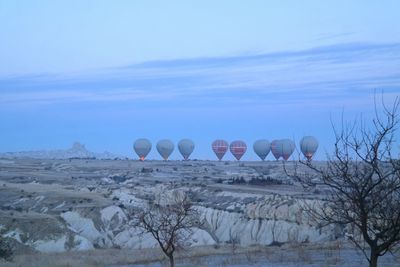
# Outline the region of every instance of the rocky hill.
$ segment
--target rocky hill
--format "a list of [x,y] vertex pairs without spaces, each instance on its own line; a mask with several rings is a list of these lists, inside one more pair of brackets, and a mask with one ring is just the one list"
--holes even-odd
[[85,145],[78,142],[74,142],[71,148],[63,150],[62,149],[56,150],[48,150],[28,151],[12,152],[0,153],[0,158],[22,158],[45,159],[65,159],[78,158],[85,159],[89,158],[96,159],[121,159],[126,157],[119,156],[108,152],[104,152],[100,153],[92,152],[86,149]]

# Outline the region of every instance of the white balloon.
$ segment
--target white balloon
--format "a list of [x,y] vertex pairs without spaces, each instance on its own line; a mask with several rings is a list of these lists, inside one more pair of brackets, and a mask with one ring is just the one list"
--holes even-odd
[[256,154],[260,157],[260,159],[264,161],[266,157],[269,153],[271,149],[271,146],[268,140],[264,140],[265,139],[261,140],[257,140],[253,145],[253,149]]
[[164,160],[167,160],[168,158],[172,153],[174,149],[174,145],[172,141],[165,139],[158,141],[156,148],[157,148],[157,150]]
[[311,136],[305,136],[301,139],[300,143],[300,147],[301,151],[305,157],[309,160],[311,160],[318,148],[318,141],[315,137]]
[[143,138],[139,139],[137,139],[134,144],[134,146],[133,146],[136,153],[142,162],[151,150],[152,146],[151,142],[147,139]]
[[195,146],[194,142],[192,140],[188,139],[181,139],[183,140],[179,141],[178,146],[179,151],[185,160],[188,160],[189,157],[194,150]]

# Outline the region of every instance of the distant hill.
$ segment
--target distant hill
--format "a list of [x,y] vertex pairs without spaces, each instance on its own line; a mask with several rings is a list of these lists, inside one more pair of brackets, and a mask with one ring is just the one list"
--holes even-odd
[[86,149],[85,145],[78,142],[74,142],[71,148],[63,150],[46,150],[28,151],[12,152],[0,153],[0,158],[24,158],[47,159],[60,159],[81,158],[85,158],[106,159],[117,159],[115,158],[122,159],[126,157],[114,154],[108,152],[104,152],[100,153],[92,152]]

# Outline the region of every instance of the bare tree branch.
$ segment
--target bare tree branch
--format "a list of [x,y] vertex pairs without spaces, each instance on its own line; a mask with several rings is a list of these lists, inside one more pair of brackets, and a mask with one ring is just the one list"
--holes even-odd
[[194,227],[200,227],[199,214],[192,204],[187,194],[181,191],[176,190],[168,192],[164,190],[159,196],[162,197],[157,201],[149,202],[147,206],[134,214],[133,216],[136,226],[142,229],[143,233],[150,233],[159,245],[161,249],[169,259],[171,267],[174,267],[174,253],[178,248],[182,248],[185,246],[192,235]]
[[[321,221],[323,225],[334,224],[346,225],[349,229],[353,229],[350,240],[362,251],[372,266],[377,266],[378,258],[388,252],[392,251],[400,242],[400,160],[392,157],[392,148],[395,141],[395,135],[399,123],[398,110],[400,103],[398,97],[391,108],[384,104],[382,96],[382,109],[380,113],[375,100],[374,105],[375,117],[370,128],[363,122],[362,117],[350,125],[345,123],[342,114],[341,128],[339,129],[332,123],[333,131],[335,135],[334,154],[329,156],[325,166],[317,166],[310,162],[299,161],[300,165],[306,166],[308,170],[301,172],[296,162],[293,172],[289,172],[288,168],[284,166],[286,173],[297,180],[305,187],[314,187],[318,185],[327,188],[328,192],[319,206],[307,207],[307,211],[315,218]],[[363,244],[368,244],[368,250]],[[361,238],[353,238],[357,236]]]

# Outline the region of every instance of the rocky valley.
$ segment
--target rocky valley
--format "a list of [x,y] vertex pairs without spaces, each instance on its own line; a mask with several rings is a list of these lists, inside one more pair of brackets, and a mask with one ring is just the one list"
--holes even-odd
[[322,227],[304,212],[304,205],[310,206],[324,198],[324,189],[305,190],[284,173],[282,162],[270,161],[263,162],[201,161],[142,161],[128,160],[60,159],[5,158],[0,160],[0,224],[2,236],[11,239],[17,254],[41,252],[46,253],[80,251],[89,251],[99,249],[134,249],[157,248],[157,242],[148,234],[142,234],[135,226],[130,223],[133,210],[143,205],[154,196],[162,197],[163,192],[178,191],[186,192],[201,215],[202,226],[195,229],[191,240],[187,240],[187,247],[217,246],[224,245],[241,247],[262,246],[281,246],[285,244],[320,244],[344,240],[345,229],[337,226]]

